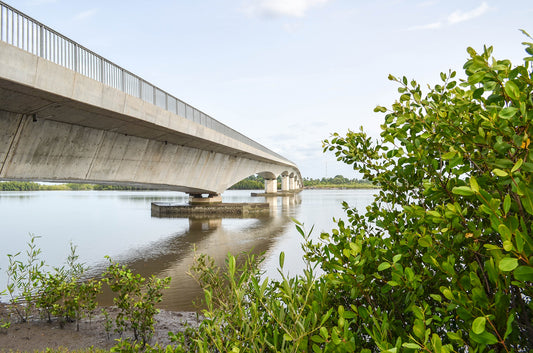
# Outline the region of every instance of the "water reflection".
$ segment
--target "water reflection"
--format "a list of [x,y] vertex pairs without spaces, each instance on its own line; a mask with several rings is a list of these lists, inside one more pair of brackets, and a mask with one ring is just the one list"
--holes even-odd
[[[237,254],[243,253],[262,254],[268,251],[291,222],[289,215],[294,211],[290,209],[301,203],[301,199],[296,196],[272,198],[267,199],[271,209],[270,215],[253,218],[232,218],[210,217],[204,218],[192,217],[188,218],[188,229],[176,233],[169,237],[134,250],[113,259],[132,268],[134,272],[139,273],[143,276],[172,277],[170,288],[165,291],[163,303],[159,306],[169,310],[191,310],[195,309],[193,302],[199,300],[203,295],[197,283],[187,274],[194,261],[194,248],[198,254],[207,254],[213,258],[218,265],[223,265],[228,253]],[[112,304],[112,298],[110,293],[105,293],[99,301],[106,306]],[[103,263],[96,266],[96,271],[102,271],[108,263]]]

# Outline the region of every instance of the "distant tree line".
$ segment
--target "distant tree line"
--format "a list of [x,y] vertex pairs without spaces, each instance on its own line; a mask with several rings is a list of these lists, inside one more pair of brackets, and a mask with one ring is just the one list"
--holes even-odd
[[256,175],[253,175],[240,181],[229,188],[231,190],[259,190],[264,189],[264,178],[260,176]]
[[[336,175],[335,177],[329,178],[324,177],[320,179],[304,178],[303,181],[304,188],[348,188],[352,189],[357,188],[375,188],[375,186],[365,180],[357,179],[350,179],[340,175]],[[260,176],[254,175],[242,180],[230,187],[230,190],[251,190],[258,189],[256,190],[264,189],[264,178]],[[281,177],[278,177],[278,189],[281,189]]]
[[348,179],[341,175],[336,175],[335,177],[329,178],[324,177],[320,179],[304,178],[303,181],[304,187],[309,188],[374,188],[375,186],[369,182],[365,180],[359,179]]
[[9,181],[5,182],[0,182],[0,191],[32,191],[55,190],[102,190],[149,190],[148,188],[134,187],[129,186],[113,185],[91,184],[68,183],[64,184],[41,184],[34,182]]

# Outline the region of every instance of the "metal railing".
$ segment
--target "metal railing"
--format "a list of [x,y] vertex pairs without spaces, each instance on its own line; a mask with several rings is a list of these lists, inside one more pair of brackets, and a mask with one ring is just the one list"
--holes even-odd
[[209,128],[250,146],[277,157],[292,164],[289,160],[225,125],[215,119],[119,66],[115,64],[39,22],[8,5],[0,0],[0,40],[95,80],[131,95]]

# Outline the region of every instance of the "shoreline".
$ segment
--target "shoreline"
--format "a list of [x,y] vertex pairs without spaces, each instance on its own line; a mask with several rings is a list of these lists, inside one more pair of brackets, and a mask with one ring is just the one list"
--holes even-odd
[[[0,352],[25,352],[44,351],[48,348],[53,349],[65,348],[69,350],[82,350],[92,347],[102,349],[109,349],[116,345],[116,339],[121,338],[112,328],[110,332],[106,332],[105,326],[106,320],[100,309],[106,308],[113,322],[119,310],[115,307],[98,307],[90,318],[86,317],[80,320],[80,330],[76,332],[76,322],[71,322],[61,325],[57,319],[53,319],[51,323],[39,317],[33,317],[27,322],[22,323],[10,312],[7,304],[0,302],[0,320],[8,318],[13,321],[9,328],[0,329]],[[197,312],[177,311],[172,311],[160,309],[159,313],[155,315],[154,334],[149,344],[153,345],[158,344],[163,347],[172,344],[167,332],[182,332],[187,327],[197,327],[201,319]],[[122,339],[133,338],[133,333],[129,331],[123,334]]]

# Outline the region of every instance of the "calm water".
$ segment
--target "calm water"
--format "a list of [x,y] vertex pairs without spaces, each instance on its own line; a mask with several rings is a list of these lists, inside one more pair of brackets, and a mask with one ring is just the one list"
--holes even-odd
[[[5,288],[6,278],[5,272],[8,262],[6,255],[25,250],[30,233],[40,236],[37,243],[42,250],[41,258],[50,266],[62,265],[69,252],[69,243],[76,245],[80,261],[88,265],[97,273],[108,266],[104,256],[109,255],[112,259],[128,265],[143,275],[172,276],[171,288],[167,290],[161,307],[172,310],[193,310],[192,301],[201,294],[197,285],[186,273],[193,260],[193,246],[200,253],[207,253],[222,264],[228,251],[234,254],[251,251],[257,253],[264,252],[266,257],[263,267],[268,277],[276,277],[279,253],[285,251],[285,272],[294,273],[300,272],[304,265],[301,256],[301,238],[290,218],[298,219],[308,229],[314,226],[313,236],[317,238],[322,231],[330,231],[335,225],[332,218],[344,218],[341,203],[345,201],[361,210],[371,201],[374,190],[305,190],[293,197],[267,198],[271,209],[270,216],[259,218],[224,218],[204,220],[196,220],[185,218],[151,218],[150,203],[156,201],[187,202],[187,195],[175,192],[75,191],[0,192],[0,288]],[[223,202],[265,202],[265,197],[250,197],[250,191],[228,191],[223,194]],[[110,304],[110,298],[105,297],[99,300],[102,304]]]

